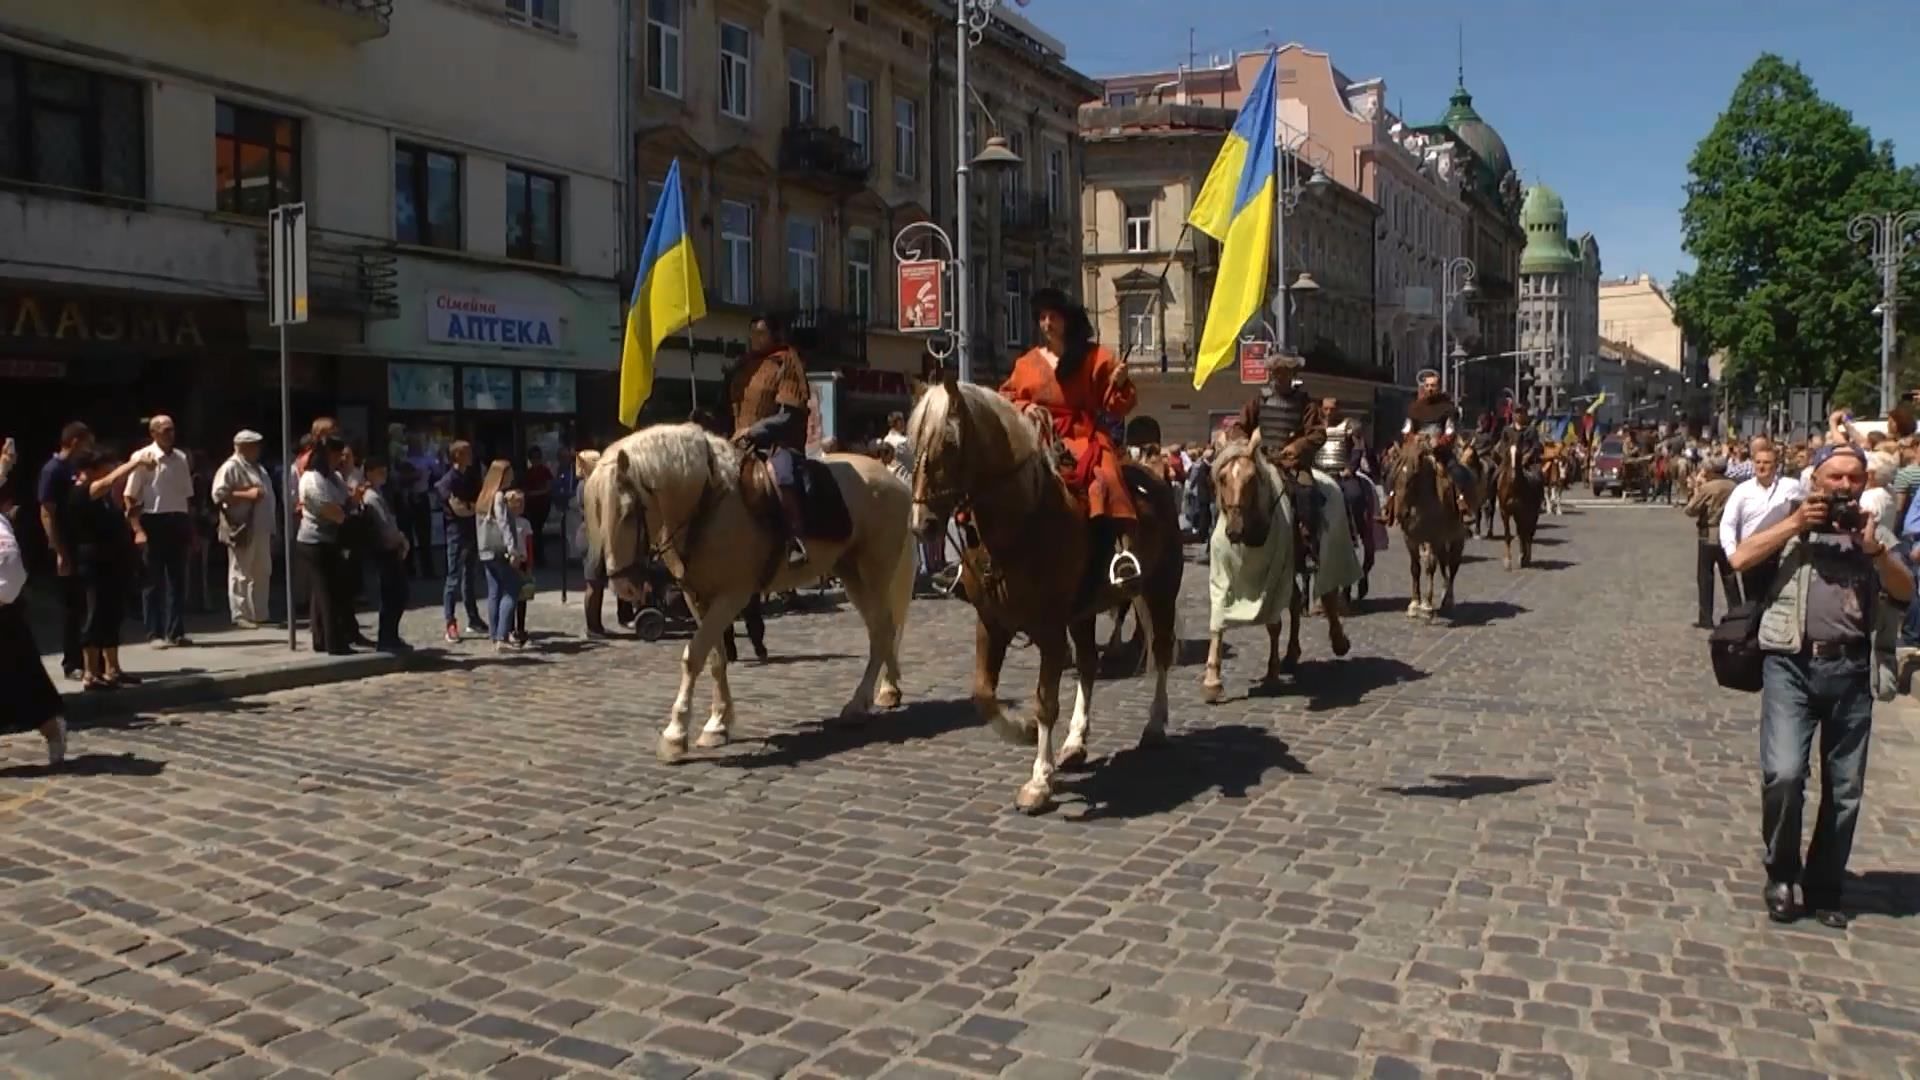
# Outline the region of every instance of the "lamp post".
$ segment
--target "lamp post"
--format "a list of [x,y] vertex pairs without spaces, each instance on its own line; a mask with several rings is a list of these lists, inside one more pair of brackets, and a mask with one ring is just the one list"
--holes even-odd
[[998,0],[955,0],[956,64],[956,227],[954,240],[955,328],[960,381],[971,381],[972,312],[970,290],[970,175],[972,167],[992,168],[1018,165],[1021,159],[1012,152],[1005,139],[997,134],[989,138],[979,156],[968,159],[967,124],[970,98],[975,96],[968,84],[969,48],[981,42]]
[[[1277,122],[1276,201],[1274,250],[1276,263],[1276,290],[1272,305],[1276,335],[1276,347],[1285,353],[1289,348],[1290,287],[1286,275],[1286,256],[1285,223],[1287,216],[1296,209],[1302,196],[1324,190],[1331,182],[1324,169],[1331,156],[1324,149],[1310,145],[1304,133],[1292,138],[1293,130],[1282,122]],[[1296,286],[1304,292],[1318,291],[1319,287],[1307,273]],[[1301,150],[1307,150],[1307,163],[1312,170],[1304,180],[1300,178]]]
[[1464,395],[1461,384],[1464,373],[1456,361],[1465,355],[1456,347],[1449,351],[1450,321],[1453,301],[1456,297],[1470,302],[1477,293],[1475,282],[1477,269],[1472,260],[1465,256],[1456,256],[1443,263],[1442,298],[1440,317],[1442,334],[1441,353],[1443,368],[1451,370],[1451,391],[1457,406]]
[[1870,240],[1870,257],[1880,273],[1882,297],[1877,310],[1882,319],[1879,388],[1880,415],[1884,417],[1890,412],[1894,396],[1892,384],[1892,357],[1896,335],[1899,270],[1902,260],[1915,241],[1915,233],[1920,230],[1920,208],[1901,212],[1889,211],[1856,215],[1849,223],[1848,235],[1854,241]]

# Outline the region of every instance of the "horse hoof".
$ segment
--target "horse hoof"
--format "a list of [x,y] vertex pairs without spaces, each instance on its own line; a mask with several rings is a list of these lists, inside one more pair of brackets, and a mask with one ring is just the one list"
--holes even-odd
[[1055,767],[1059,770],[1065,770],[1084,766],[1087,761],[1087,751],[1083,744],[1071,742],[1063,746],[1057,758]]
[[1037,815],[1052,807],[1051,789],[1046,783],[1039,781],[1031,781],[1020,788],[1016,796],[1016,806],[1022,812],[1029,815]]
[[1344,657],[1350,652],[1351,643],[1348,637],[1343,633],[1331,638],[1331,646],[1333,653],[1336,657]]
[[1216,704],[1221,700],[1224,690],[1223,683],[1208,681],[1203,683],[1203,702],[1207,704]]
[[703,749],[714,749],[721,748],[727,745],[729,741],[729,735],[726,730],[718,731],[703,731],[695,741],[693,746]]
[[875,708],[890,709],[898,707],[901,701],[901,693],[896,687],[882,687],[876,693],[874,701]]
[[661,762],[671,764],[682,761],[687,755],[687,740],[683,737],[677,738],[663,735],[659,741],[657,749],[657,757]]
[[1297,652],[1289,652],[1282,662],[1279,669],[1282,674],[1289,675],[1296,674],[1300,665],[1301,654]]

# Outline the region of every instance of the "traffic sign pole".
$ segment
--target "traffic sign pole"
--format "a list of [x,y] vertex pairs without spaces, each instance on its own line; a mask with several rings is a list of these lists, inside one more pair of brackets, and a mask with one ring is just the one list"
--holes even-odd
[[282,451],[284,461],[283,552],[288,640],[289,651],[297,651],[297,618],[294,593],[294,537],[299,477],[291,470],[295,456],[292,438],[290,370],[287,326],[307,322],[309,305],[307,271],[307,227],[304,203],[280,205],[269,212],[270,261],[269,322],[278,329]]

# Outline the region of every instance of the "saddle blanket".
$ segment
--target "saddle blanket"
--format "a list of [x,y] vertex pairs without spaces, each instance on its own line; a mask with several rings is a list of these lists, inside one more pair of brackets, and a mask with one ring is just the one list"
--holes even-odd
[[[1209,545],[1210,633],[1243,626],[1265,626],[1276,622],[1289,610],[1295,585],[1294,530],[1291,500],[1280,498],[1277,519],[1266,544],[1257,549],[1233,544],[1226,539],[1224,517],[1216,521]],[[1329,475],[1313,469],[1314,484],[1321,497],[1320,562],[1309,594],[1316,599],[1357,584],[1363,570],[1354,550],[1343,497],[1336,481]],[[1264,460],[1260,465],[1272,490],[1279,490],[1280,474]]]
[[814,539],[832,542],[844,542],[853,535],[853,522],[844,494],[835,476],[832,463],[827,460],[804,458],[799,463],[799,476],[802,494],[803,539]]

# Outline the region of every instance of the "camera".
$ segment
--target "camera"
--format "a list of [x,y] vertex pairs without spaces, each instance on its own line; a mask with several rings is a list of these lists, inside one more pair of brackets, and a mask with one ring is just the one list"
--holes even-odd
[[1862,528],[1866,525],[1866,514],[1857,497],[1848,496],[1842,497],[1829,496],[1826,500],[1827,510],[1827,527],[1834,531],[1854,532]]

